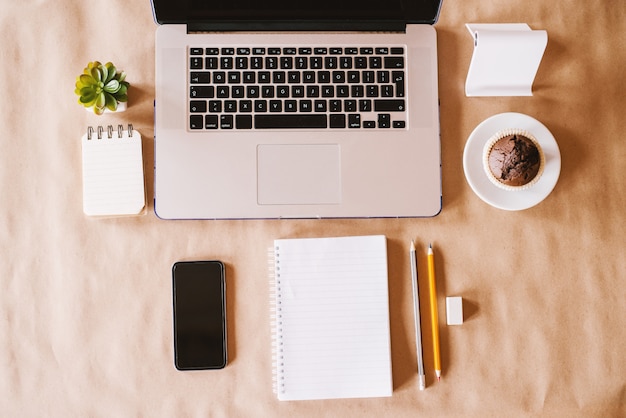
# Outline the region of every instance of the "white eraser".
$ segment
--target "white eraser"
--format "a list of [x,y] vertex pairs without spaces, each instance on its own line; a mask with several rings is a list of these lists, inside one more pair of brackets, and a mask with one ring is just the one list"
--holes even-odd
[[463,310],[462,297],[446,297],[446,305],[447,325],[461,325],[463,322]]

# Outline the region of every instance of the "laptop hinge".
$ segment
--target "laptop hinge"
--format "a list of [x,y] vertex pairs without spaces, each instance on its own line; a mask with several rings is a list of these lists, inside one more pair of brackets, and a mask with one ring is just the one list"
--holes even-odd
[[400,21],[359,21],[355,20],[339,21],[300,21],[287,20],[283,21],[238,21],[200,22],[188,23],[187,29],[189,33],[200,32],[245,31],[245,32],[256,31],[360,31],[383,32],[405,32],[406,28],[406,22]]

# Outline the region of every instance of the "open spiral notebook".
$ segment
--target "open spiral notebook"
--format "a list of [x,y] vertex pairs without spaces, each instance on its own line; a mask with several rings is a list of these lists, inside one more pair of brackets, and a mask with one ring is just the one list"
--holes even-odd
[[273,297],[272,310],[274,373],[274,389],[279,400],[291,400],[378,397],[392,396],[392,380],[388,293],[387,249],[385,236],[363,236],[359,237],[289,239],[275,240],[270,255]]
[[98,126],[95,130],[91,125],[81,139],[82,149],[83,208],[85,215],[98,217],[139,215],[145,213],[146,202],[142,150],[142,139],[140,133],[129,124],[127,128],[119,124],[116,130],[111,124],[106,127]]

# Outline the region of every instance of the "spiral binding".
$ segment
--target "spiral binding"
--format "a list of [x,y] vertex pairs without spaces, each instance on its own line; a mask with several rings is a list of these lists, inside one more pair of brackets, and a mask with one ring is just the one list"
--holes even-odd
[[282,367],[283,354],[282,329],[281,298],[281,287],[279,259],[279,255],[280,247],[277,246],[268,248],[268,269],[270,281],[270,320],[272,345],[273,383],[273,392],[276,394],[285,392],[285,385]]
[[[97,139],[103,139],[104,129],[105,129],[101,124],[95,129],[90,125],[87,129],[87,139],[91,140],[93,137],[95,131],[97,134]],[[124,138],[124,127],[121,123],[117,127],[117,138]],[[108,125],[106,129],[107,131],[107,136],[109,139],[113,138],[114,130],[113,125]],[[128,137],[133,137],[133,125],[128,123],[127,129]]]

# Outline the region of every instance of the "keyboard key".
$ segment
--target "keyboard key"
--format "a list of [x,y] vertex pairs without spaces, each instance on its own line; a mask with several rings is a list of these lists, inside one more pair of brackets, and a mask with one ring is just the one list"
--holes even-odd
[[315,100],[314,104],[314,108],[315,112],[326,112],[327,110],[327,104],[326,100]]
[[404,76],[404,72],[402,71],[393,71],[392,74],[392,81],[395,85],[396,89],[396,97],[404,97],[405,95]]
[[359,111],[362,112],[370,112],[372,109],[372,100],[366,99],[361,99],[363,100],[359,100]]
[[346,80],[344,71],[333,71],[332,74],[332,79],[333,83],[345,83]]
[[241,100],[239,103],[239,112],[244,113],[248,113],[252,112],[252,101],[250,100]]
[[390,51],[391,54],[394,55],[401,55],[404,53],[404,49],[401,47],[392,47]]
[[320,87],[316,85],[312,85],[314,86],[307,86],[306,89],[306,97],[309,97],[316,98],[320,96]]
[[205,54],[208,55],[219,55],[219,48],[206,48],[205,50]]
[[342,101],[340,100],[331,100],[329,103],[330,108],[330,112],[341,112],[342,110]]
[[322,57],[317,57],[313,56],[315,57],[310,57],[310,68],[313,69],[319,69],[323,68],[323,61]]
[[354,61],[354,64],[355,68],[360,69],[368,68],[367,67],[368,61],[366,57],[356,57]]
[[260,95],[260,88],[257,86],[247,86],[246,90],[247,92],[246,97],[251,98],[258,98]]
[[401,99],[380,99],[374,101],[374,110],[377,112],[396,112],[405,111],[405,101]]
[[220,118],[220,128],[223,129],[233,129],[233,115],[221,115]]
[[263,57],[256,56],[252,56],[250,62],[250,68],[255,69],[263,69],[263,64],[264,62]]
[[235,120],[235,127],[238,129],[252,129],[253,121],[253,119],[251,115],[236,115]]
[[337,69],[338,65],[337,57],[331,56],[327,56],[329,57],[325,57],[324,64],[325,62],[325,68],[328,69]]
[[266,71],[261,71],[257,73],[258,77],[258,82],[261,83],[270,83],[271,81],[271,76],[270,72]]
[[298,109],[296,100],[285,100],[284,104],[284,108],[286,112],[291,112],[289,113],[297,112]]
[[344,114],[331,114],[330,117],[330,127],[333,128],[345,128],[346,126],[346,119]]
[[203,115],[199,115],[195,114],[197,115],[191,115],[190,118],[190,129],[195,130],[202,129],[203,127]]
[[378,117],[378,124],[379,128],[390,128],[390,114],[379,114]]
[[233,69],[233,58],[231,57],[221,57],[220,60],[220,68],[223,69]]
[[229,113],[234,113],[238,111],[237,101],[232,100],[228,100],[224,102],[224,112]]
[[265,65],[266,69],[277,69],[278,67],[278,58],[276,57],[267,56],[265,60]]
[[239,84],[241,81],[241,73],[237,71],[229,71],[227,75],[228,79],[228,83],[233,84]]
[[337,97],[349,97],[349,93],[350,91],[349,86],[345,85],[338,85],[336,89],[336,93]]
[[255,100],[254,104],[255,112],[263,113],[267,112],[268,109],[266,100]]
[[195,98],[213,98],[214,96],[214,87],[212,86],[199,86],[194,85],[190,86],[190,98],[194,99]]
[[282,112],[282,101],[280,100],[270,100],[269,104],[269,108],[270,112]]
[[205,60],[205,69],[213,70],[219,68],[219,61],[217,57],[207,57]]
[[218,120],[219,120],[217,115],[206,115],[205,118],[205,129],[218,129]]
[[243,56],[245,57],[236,57],[235,62],[235,68],[240,69],[247,69],[248,67],[248,62],[249,64],[248,57]]
[[331,82],[331,73],[328,71],[320,71],[317,73],[318,77],[318,83],[322,84],[326,84]]
[[293,67],[293,57],[289,56],[282,56],[280,59],[280,68],[283,69],[292,69]]
[[256,82],[256,73],[252,71],[244,71],[243,74],[243,83],[247,84],[251,84]]
[[266,86],[262,86],[261,89],[261,96],[264,98],[271,98],[275,97],[275,87],[272,85],[268,85]]
[[340,58],[339,63],[340,68],[345,69],[352,69],[353,63],[352,57],[346,56]]
[[231,94],[233,98],[244,98],[245,96],[245,88],[242,86],[233,86],[231,90]]
[[404,57],[400,56],[387,56],[389,57],[384,57],[384,68],[404,68]]
[[203,58],[201,57],[196,57],[192,56],[190,59],[190,69],[203,69]]
[[222,101],[218,100],[213,100],[209,101],[209,112],[212,113],[220,113],[222,110]]
[[274,71],[272,74],[272,79],[274,84],[282,84],[286,82],[286,73],[283,71]]
[[209,84],[211,79],[211,73],[209,72],[191,72],[190,77],[190,83],[195,84]]
[[378,69],[378,68],[382,68],[382,62],[381,57],[375,56],[371,56],[373,57],[369,57],[369,68]]
[[213,83],[216,84],[222,84],[226,82],[226,73],[222,71],[215,71],[217,72],[213,72]]
[[191,100],[190,103],[190,112],[193,113],[206,113],[207,109],[207,102],[204,100]]
[[309,128],[327,128],[327,119],[326,115],[317,114],[295,115],[276,115],[268,114],[266,115],[255,115],[254,120],[254,127],[257,129],[284,129]]
[[306,113],[314,111],[313,110],[313,104],[311,100],[301,100],[299,103],[300,112]]
[[405,121],[394,121],[393,124],[393,128],[405,128]]
[[190,48],[190,55],[203,55],[204,51],[202,48]]
[[228,86],[218,86],[216,89],[216,96],[219,98],[229,98],[230,94],[230,90]]
[[360,128],[361,126],[361,115],[359,114],[350,114],[348,117],[348,127],[351,128]]

